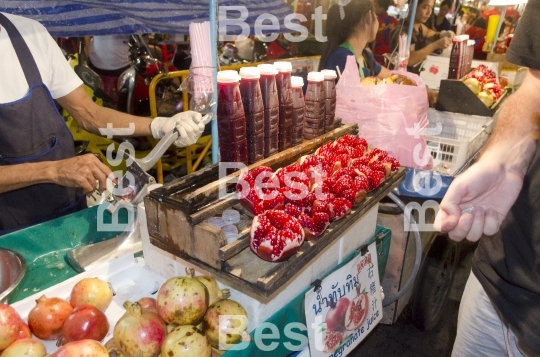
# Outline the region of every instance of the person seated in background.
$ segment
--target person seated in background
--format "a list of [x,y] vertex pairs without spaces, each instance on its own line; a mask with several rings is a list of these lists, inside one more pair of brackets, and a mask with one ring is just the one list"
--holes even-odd
[[480,16],[486,20],[488,20],[491,15],[500,15],[499,11],[497,10],[495,6],[488,6],[490,7],[486,10],[482,12]]
[[385,62],[384,54],[389,54],[392,52],[390,48],[390,39],[392,30],[398,25],[398,20],[387,13],[387,9],[394,4],[394,0],[376,0],[374,3],[379,25],[374,45],[373,51],[376,61],[383,66]]
[[502,24],[500,29],[498,41],[506,41],[509,35],[514,33],[515,22],[513,17],[511,16],[505,16],[505,18],[503,24]]
[[469,13],[465,13],[462,9],[458,12],[458,14],[455,20],[456,30],[456,35],[459,35],[464,34],[467,28],[465,27],[467,23],[469,15]]
[[374,41],[379,27],[374,5],[370,0],[353,0],[345,6],[336,4],[330,8],[327,15],[326,28],[326,34],[328,39],[319,66],[319,70],[326,69],[336,70],[336,66],[343,73],[348,56],[354,56],[357,61],[360,77],[377,76],[383,78],[388,77],[389,73],[388,69],[376,62],[374,57],[368,46],[370,42]]
[[469,27],[465,33],[465,34],[469,35],[469,39],[475,40],[474,53],[474,59],[486,59],[487,55],[483,50],[484,43],[487,30],[487,23],[485,19],[480,17],[475,20],[474,24]]
[[[434,6],[434,0],[419,0],[417,6],[416,13],[413,15],[409,14],[407,18],[403,20],[402,26],[397,26],[394,30],[391,39],[391,48],[397,52],[398,50],[399,39],[401,34],[407,34],[408,25],[410,21],[414,22],[407,70],[414,73],[419,73],[419,66],[426,58],[430,54],[438,50],[443,50],[451,45],[454,34],[450,31],[437,32],[427,27],[424,23],[430,19]],[[412,0],[409,0],[409,6],[412,6]]]
[[443,1],[442,1],[439,7],[439,11],[434,21],[434,26],[435,30],[439,32],[442,31],[450,31],[451,29],[451,25],[447,18],[446,17],[449,12],[451,9],[452,5],[452,1],[450,0],[445,0]]

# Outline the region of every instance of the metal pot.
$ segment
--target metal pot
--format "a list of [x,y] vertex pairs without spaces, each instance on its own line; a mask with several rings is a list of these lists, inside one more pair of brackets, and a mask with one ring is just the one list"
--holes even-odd
[[7,303],[8,298],[10,295],[20,282],[26,273],[26,264],[24,258],[17,252],[4,248],[0,248],[0,303]]

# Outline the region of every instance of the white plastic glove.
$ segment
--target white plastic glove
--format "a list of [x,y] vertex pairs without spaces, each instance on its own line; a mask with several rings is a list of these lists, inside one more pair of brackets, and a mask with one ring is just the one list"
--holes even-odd
[[195,144],[203,132],[205,127],[205,123],[203,123],[201,114],[193,111],[187,111],[176,114],[171,117],[156,117],[151,123],[151,130],[153,137],[157,139],[161,138],[176,127],[179,132],[179,138],[173,143],[179,147],[184,147]]

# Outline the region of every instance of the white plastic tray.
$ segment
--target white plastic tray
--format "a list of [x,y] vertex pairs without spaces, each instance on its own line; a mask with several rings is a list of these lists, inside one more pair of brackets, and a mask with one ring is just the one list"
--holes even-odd
[[[75,284],[83,278],[92,277],[97,277],[110,283],[115,293],[112,303],[107,309],[105,313],[108,319],[109,325],[109,331],[102,343],[106,342],[111,338],[114,327],[119,318],[124,314],[125,310],[122,305],[127,299],[134,302],[143,297],[147,296],[155,297],[160,286],[164,283],[166,279],[145,266],[143,258],[136,258],[132,255],[127,255],[118,258],[90,271],[82,273],[65,281],[10,305],[20,314],[20,316],[26,323],[28,314],[35,305],[37,299],[43,295],[50,297],[59,297],[68,300],[71,290]],[[48,353],[52,353],[57,350],[56,341],[43,341]]]

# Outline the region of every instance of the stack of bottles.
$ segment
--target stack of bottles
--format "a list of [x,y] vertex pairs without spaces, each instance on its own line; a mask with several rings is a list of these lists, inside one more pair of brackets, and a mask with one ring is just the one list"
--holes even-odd
[[294,146],[299,144],[303,142],[304,138],[303,129],[304,131],[305,107],[304,97],[303,90],[304,82],[302,77],[294,76],[291,77],[292,95],[293,108],[292,111],[292,145]]
[[320,71],[323,73],[324,79],[325,103],[325,128],[324,133],[328,132],[334,129],[334,125],[336,104],[336,95],[335,82],[337,75],[335,70],[325,70]]
[[260,85],[259,81],[260,77],[260,70],[256,67],[244,67],[240,69],[240,89],[246,120],[246,129],[248,156],[248,165],[265,158],[265,138],[264,115],[264,108]]
[[274,65],[277,71],[276,79],[276,83],[279,101],[279,122],[278,151],[282,151],[291,147],[292,141],[292,108],[293,110],[291,80],[292,64],[289,62],[275,62]]
[[277,70],[273,64],[262,64],[257,66],[260,70],[260,85],[264,108],[264,158],[268,157],[278,152],[279,134],[279,99],[277,90],[276,79]]
[[305,139],[312,139],[325,133],[325,102],[324,75],[320,72],[309,72],[307,77],[308,83],[305,96],[305,107],[304,136]]
[[469,62],[468,58],[469,58],[470,47],[468,41],[470,36],[466,35],[461,35],[453,37],[453,43],[450,58],[449,71],[448,75],[448,79],[458,79],[462,78],[465,74],[469,72],[471,68],[470,67],[472,60]]
[[312,139],[334,129],[336,98],[335,84],[336,72],[331,70],[308,73],[306,95],[303,91],[304,83],[302,77],[291,76],[292,67],[290,62],[278,62],[274,64],[262,64],[257,67],[242,67],[239,74],[232,70],[219,71],[217,76],[218,86],[218,96],[217,117],[221,162],[239,162],[251,164],[276,153],[301,143],[306,139]]
[[221,160],[223,162],[238,162],[247,163],[248,159],[247,153],[246,120],[239,85],[240,77],[236,71],[230,70],[219,71],[217,75],[218,89],[218,103],[217,110],[218,132]]

